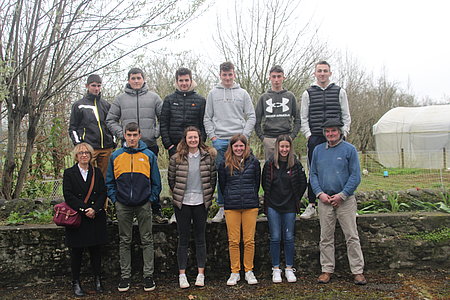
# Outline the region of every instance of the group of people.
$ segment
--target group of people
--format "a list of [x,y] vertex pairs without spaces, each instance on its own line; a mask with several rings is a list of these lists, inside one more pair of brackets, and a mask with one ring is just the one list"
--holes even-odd
[[[90,75],[86,82],[87,94],[73,105],[70,120],[69,133],[75,146],[73,153],[76,164],[64,172],[63,189],[66,202],[83,216],[80,228],[66,228],[66,241],[71,250],[71,263],[74,294],[78,296],[85,294],[80,282],[81,259],[84,247],[89,250],[94,277],[94,287],[97,292],[103,292],[100,274],[101,264],[101,246],[107,242],[105,205],[108,197],[115,206],[118,220],[121,279],[117,289],[122,292],[129,290],[131,282],[131,248],[133,220],[137,220],[143,254],[143,283],[145,292],[155,290],[152,221],[168,222],[161,214],[159,197],[162,187],[157,161],[158,150],[157,139],[161,134],[163,144],[169,153],[168,184],[173,197],[174,215],[172,219],[177,223],[178,237],[177,255],[180,288],[190,287],[186,274],[191,223],[194,235],[198,273],[194,286],[205,286],[206,248],[205,233],[208,211],[213,201],[217,185],[217,203],[220,209],[211,221],[220,222],[225,219],[228,236],[231,273],[226,285],[236,285],[240,278],[241,265],[240,246],[243,241],[243,267],[248,284],[259,283],[254,274],[255,233],[259,204],[259,191],[261,184],[264,191],[264,210],[268,220],[273,283],[283,282],[280,255],[282,241],[285,257],[284,272],[287,282],[296,282],[294,263],[295,219],[300,210],[300,201],[308,186],[308,196],[310,203],[301,217],[310,218],[317,213],[315,200],[319,199],[318,206],[321,229],[320,245],[322,272],[318,279],[318,283],[328,283],[334,270],[334,234],[336,219],[340,222],[346,238],[349,262],[356,284],[366,284],[363,272],[364,263],[356,225],[356,203],[354,192],[360,181],[359,161],[355,147],[345,141],[350,126],[350,117],[345,90],[330,82],[330,66],[325,60],[316,64],[314,74],[317,80],[302,96],[300,106],[293,93],[283,89],[284,71],[280,66],[274,66],[269,73],[271,89],[260,97],[255,110],[249,94],[235,82],[235,66],[230,62],[221,63],[219,72],[220,83],[213,88],[205,99],[195,91],[196,84],[189,69],[180,67],[175,74],[175,91],[163,100],[148,89],[143,70],[134,68],[129,71],[125,92],[117,97],[111,105],[101,98],[101,78],[97,75]],[[293,142],[300,130],[308,138],[308,162],[310,171],[308,184],[303,166],[295,153]],[[248,141],[253,129],[264,144],[265,163],[262,172],[259,160],[253,155]],[[207,137],[212,141],[212,147],[205,144]],[[123,145],[113,152],[115,144]]]

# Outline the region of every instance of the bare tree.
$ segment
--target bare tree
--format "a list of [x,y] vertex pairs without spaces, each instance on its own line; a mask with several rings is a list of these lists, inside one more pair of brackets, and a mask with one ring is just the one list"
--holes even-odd
[[282,65],[285,69],[287,79],[285,87],[300,96],[310,81],[311,70],[318,58],[325,56],[325,44],[318,41],[316,34],[316,29],[311,28],[309,20],[302,20],[298,9],[301,1],[277,0],[262,0],[260,1],[252,1],[250,7],[246,7],[246,2],[234,1],[234,11],[226,19],[222,16],[218,18],[216,44],[225,60],[229,60],[236,64],[237,70],[237,80],[243,88],[247,90],[254,100],[267,90],[269,86],[268,73],[271,67],[276,64]]
[[[64,91],[67,86],[90,73],[95,72],[110,65],[133,52],[172,34],[197,13],[204,0],[165,0],[157,1],[137,0],[132,2],[116,0],[3,0],[0,4],[0,63],[2,75],[0,86],[6,87],[7,94],[2,92],[1,103],[5,102],[8,122],[8,137],[2,177],[2,195],[7,198],[15,198],[19,196],[27,175],[39,124],[44,111],[52,98]],[[26,130],[26,145],[24,153],[16,161],[21,127]],[[14,189],[14,174],[18,174]]]

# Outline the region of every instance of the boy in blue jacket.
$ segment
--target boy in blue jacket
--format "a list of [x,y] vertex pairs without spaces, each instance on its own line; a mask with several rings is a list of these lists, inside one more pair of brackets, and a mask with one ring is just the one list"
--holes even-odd
[[143,261],[144,291],[152,291],[156,287],[153,280],[154,264],[154,257],[152,227],[152,212],[151,203],[157,202],[161,189],[161,182],[160,175],[155,154],[147,148],[146,144],[140,140],[141,136],[140,128],[136,122],[126,124],[124,132],[125,145],[113,153],[109,162],[106,183],[109,197],[115,205],[118,219],[121,280],[118,287],[119,292],[129,291],[131,274],[131,247],[133,223],[133,217],[137,218],[143,252]]

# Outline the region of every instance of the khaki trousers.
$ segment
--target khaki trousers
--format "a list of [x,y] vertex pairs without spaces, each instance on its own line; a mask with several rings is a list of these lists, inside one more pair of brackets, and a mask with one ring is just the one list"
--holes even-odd
[[241,229],[242,226],[242,233],[244,248],[244,260],[243,258],[245,272],[252,271],[254,266],[253,262],[254,260],[255,242],[254,240],[256,227],[256,223],[258,212],[258,208],[252,208],[254,209],[225,210],[225,217],[227,228],[229,244],[229,251],[231,267],[231,273],[237,273],[241,270],[240,253]]
[[356,215],[357,207],[355,195],[352,195],[342,202],[338,208],[334,208],[329,204],[325,204],[319,200],[319,219],[321,228],[320,247],[320,261],[322,268],[322,272],[333,273],[335,265],[335,252],[334,237],[336,222],[338,220],[345,237],[347,248],[347,254],[350,267],[352,274],[362,274],[364,267],[364,260],[360,244],[356,221]]
[[113,148],[107,148],[105,149],[95,149],[94,151],[94,155],[92,161],[94,166],[98,167],[101,171],[106,182],[106,176],[108,165],[109,159],[112,153]]
[[276,138],[271,138],[265,137],[263,140],[263,142],[265,158],[266,161],[273,155],[275,150],[275,146]]

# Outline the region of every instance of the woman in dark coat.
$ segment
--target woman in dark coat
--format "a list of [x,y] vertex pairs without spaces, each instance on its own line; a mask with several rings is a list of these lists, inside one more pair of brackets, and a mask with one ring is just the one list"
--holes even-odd
[[296,282],[295,269],[293,268],[294,260],[294,237],[296,213],[299,213],[300,201],[306,189],[307,182],[303,166],[295,156],[292,140],[289,135],[280,135],[275,142],[275,154],[264,164],[262,179],[262,184],[264,191],[264,205],[268,221],[270,233],[270,251],[272,262],[272,282],[277,283],[282,282],[280,264],[280,245],[282,238],[284,242],[285,265],[286,263],[285,276],[288,282]]
[[[106,215],[104,209],[104,205],[106,198],[106,189],[103,177],[101,171],[90,164],[94,151],[92,147],[86,143],[80,143],[74,147],[73,156],[77,163],[72,167],[65,170],[63,178],[63,190],[64,198],[67,204],[81,215],[81,224],[79,228],[70,228],[66,227],[66,244],[71,250],[71,266],[74,292],[76,296],[84,296],[85,294],[80,284],[80,274],[83,249],[88,248],[90,255],[90,261],[94,276],[94,289],[99,293],[103,291],[100,275],[101,267],[101,245],[107,243],[108,239],[106,227]],[[87,203],[84,202],[85,198],[88,193],[90,187],[94,169],[95,169],[94,186]]]
[[247,139],[244,135],[239,134],[231,137],[225,156],[225,161],[221,163],[218,169],[219,186],[224,197],[224,204],[225,218],[229,242],[229,248],[231,268],[231,273],[226,285],[236,285],[240,278],[240,272],[241,268],[240,257],[241,228],[244,247],[244,256],[243,261],[245,273],[245,280],[250,284],[257,284],[258,282],[253,273],[255,244],[254,240],[259,203],[258,191],[259,191],[261,172],[259,161],[251,154]]

